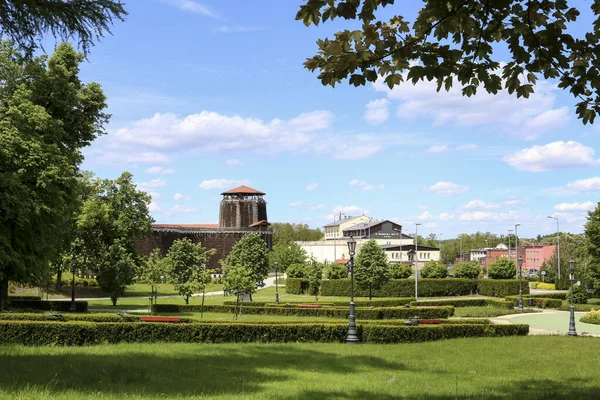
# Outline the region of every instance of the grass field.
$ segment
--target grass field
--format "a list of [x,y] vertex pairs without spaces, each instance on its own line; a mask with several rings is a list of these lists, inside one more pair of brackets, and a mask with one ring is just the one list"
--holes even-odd
[[[454,317],[495,317],[503,315],[517,314],[520,313],[517,309],[507,309],[488,306],[483,307],[461,307],[455,308]],[[540,312],[539,310],[531,309],[524,309],[524,313]]]
[[596,399],[600,391],[600,382],[597,378],[597,356],[600,351],[600,340],[591,338],[549,337],[514,337],[510,338],[461,339],[415,344],[389,345],[302,344],[160,344],[139,344],[103,345],[91,347],[32,347],[10,346],[0,347],[0,399],[55,399],[60,400],[137,398],[142,399],[188,399],[197,398],[220,399],[431,399],[443,400],[459,398],[498,399]]

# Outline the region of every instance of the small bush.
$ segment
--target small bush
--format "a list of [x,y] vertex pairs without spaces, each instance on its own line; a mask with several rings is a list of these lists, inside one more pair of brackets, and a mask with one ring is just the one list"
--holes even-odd
[[600,325],[600,309],[596,310],[592,310],[588,312],[585,316],[580,319],[581,322]]
[[[410,303],[416,299],[413,297],[386,299],[379,300],[375,299],[371,300],[355,300],[355,306],[360,307],[400,307]],[[259,307],[270,306],[284,307],[288,305],[296,307],[300,304],[304,304],[308,302],[291,302],[281,303],[278,305],[273,302],[259,302],[254,301],[247,303],[243,303],[249,306]],[[346,301],[337,301],[315,302],[320,306],[331,306],[344,307],[349,305],[349,299]],[[236,301],[225,301],[224,305],[235,305]]]
[[[589,295],[583,286],[579,285],[574,285],[573,288],[573,303],[576,304],[587,304],[589,296]],[[567,296],[566,300],[570,300],[571,293],[571,289],[569,289]]]
[[[94,313],[90,314],[61,314],[64,321],[76,321],[99,322],[122,322],[125,320],[118,315],[114,314],[100,313]],[[0,313],[0,320],[37,321],[56,321],[57,318],[48,314],[38,313]],[[126,317],[128,322],[132,322],[139,321],[139,316]]]
[[490,279],[510,279],[516,276],[516,270],[514,262],[505,258],[498,258],[489,264],[487,273]]
[[392,263],[388,264],[390,279],[406,279],[410,277],[413,273],[412,267],[409,265],[398,263]]
[[308,266],[304,264],[291,264],[286,270],[286,276],[289,278],[308,278]]
[[43,299],[39,296],[9,296],[9,301],[16,300],[27,300],[40,301]]
[[448,271],[446,267],[442,262],[434,261],[428,261],[424,266],[420,272],[420,276],[424,278],[437,278],[439,279],[448,277]]
[[556,290],[556,288],[555,284],[551,283],[537,282],[533,282],[529,285],[532,289],[551,290]]
[[[57,311],[66,312],[70,311],[71,301],[57,301],[19,300],[14,300],[13,301],[11,297],[10,304],[11,308],[15,309],[34,310],[38,310]],[[76,312],[88,312],[88,301],[75,301],[76,308]]]
[[[460,296],[474,294],[477,289],[477,281],[465,279],[431,279],[423,278],[418,281],[419,296],[426,297]],[[411,297],[415,295],[415,279],[391,279],[379,290],[373,291],[373,297]],[[350,286],[350,279],[340,279],[338,280],[326,280],[322,282],[321,293],[322,296],[349,296]],[[360,297],[367,297],[369,293],[365,290],[355,287],[355,296]]]
[[512,301],[497,300],[483,299],[454,299],[450,300],[422,301],[414,301],[409,304],[412,306],[425,306],[429,305],[434,306],[452,306],[457,308],[462,307],[483,307],[490,306],[498,308],[507,309],[511,309],[514,307]]
[[[500,280],[488,279],[479,279],[477,282],[477,288],[480,295],[496,297],[504,297],[519,294],[519,281],[515,279]],[[524,294],[529,294],[529,288],[528,283],[524,281],[522,284],[522,289]]]
[[291,294],[307,294],[309,287],[309,283],[308,279],[304,278],[287,278],[285,287],[286,293]]
[[480,264],[476,261],[467,261],[463,262],[460,262],[454,265],[453,270],[453,275],[457,278],[475,279],[478,278],[481,272],[481,268]]
[[[560,299],[545,298],[541,297],[525,296],[524,294],[523,299],[523,307],[534,307],[546,309],[547,308],[560,309],[564,302]],[[517,308],[519,296],[508,296],[504,299],[510,302]]]
[[328,279],[341,279],[348,278],[348,271],[346,266],[342,264],[334,263],[332,263],[327,266],[325,273],[325,278]]

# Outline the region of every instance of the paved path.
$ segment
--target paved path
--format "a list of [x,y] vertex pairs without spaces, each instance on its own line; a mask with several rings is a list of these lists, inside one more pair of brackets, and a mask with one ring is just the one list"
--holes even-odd
[[[543,312],[537,313],[513,314],[489,319],[494,323],[501,324],[508,324],[512,323],[517,324],[521,323],[530,325],[530,335],[564,335],[568,333],[570,315],[568,311],[552,310],[544,310]],[[580,322],[579,319],[585,315],[585,312],[575,312],[576,329],[578,334],[588,336],[600,337],[600,325],[590,324]]]

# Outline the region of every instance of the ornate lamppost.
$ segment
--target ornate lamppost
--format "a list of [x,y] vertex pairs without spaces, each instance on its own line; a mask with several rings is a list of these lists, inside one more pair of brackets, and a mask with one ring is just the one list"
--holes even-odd
[[275,280],[276,292],[275,301],[278,306],[279,302],[278,285],[278,262],[274,262],[275,276],[276,279]]
[[570,316],[568,336],[577,336],[575,325],[574,305],[573,302],[573,292],[574,272],[575,261],[572,257],[569,262],[570,276],[571,295],[570,296]]
[[354,285],[353,268],[354,258],[356,246],[356,242],[351,235],[347,243],[349,251],[349,255],[350,259],[347,263],[348,272],[349,272],[351,280],[350,281],[350,308],[349,321],[348,332],[346,338],[346,343],[359,343],[359,339],[357,335],[356,329],[355,314],[354,291]]
[[518,259],[519,279],[519,293],[518,306],[518,310],[519,312],[523,312],[523,307],[522,286],[522,263],[523,261],[521,255]]
[[77,253],[77,248],[75,245],[73,248],[72,270],[72,290],[71,297],[70,312],[76,312],[75,293],[75,280]]

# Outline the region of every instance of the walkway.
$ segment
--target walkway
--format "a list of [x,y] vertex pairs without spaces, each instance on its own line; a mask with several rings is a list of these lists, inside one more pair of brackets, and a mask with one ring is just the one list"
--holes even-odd
[[[530,335],[563,335],[568,333],[570,316],[568,311],[550,310],[546,310],[540,313],[512,314],[489,319],[494,323],[501,324],[528,324],[530,327]],[[580,322],[579,319],[585,315],[585,312],[575,312],[576,331],[580,335],[600,337],[600,325],[590,324]]]

